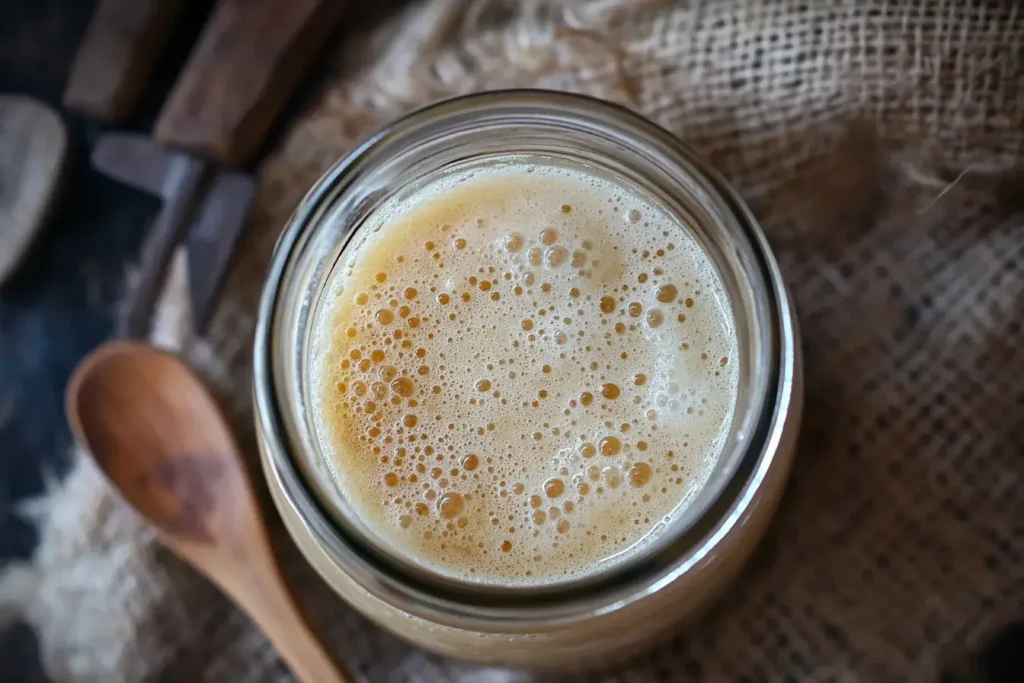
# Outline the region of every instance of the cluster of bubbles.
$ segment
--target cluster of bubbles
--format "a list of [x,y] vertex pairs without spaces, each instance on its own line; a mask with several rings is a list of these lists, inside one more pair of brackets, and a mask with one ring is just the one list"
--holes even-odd
[[735,375],[728,361],[734,342],[718,295],[720,288],[706,257],[678,225],[608,182],[580,174],[538,173],[534,167],[514,174],[449,186],[395,219],[362,248],[329,313],[322,377],[323,419],[335,435],[338,466],[418,556],[461,573],[527,580],[576,573],[629,547],[666,521],[689,494],[714,456],[734,399]]

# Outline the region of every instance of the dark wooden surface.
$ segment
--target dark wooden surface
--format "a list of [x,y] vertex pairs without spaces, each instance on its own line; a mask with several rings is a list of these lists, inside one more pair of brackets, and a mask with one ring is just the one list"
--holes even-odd
[[69,109],[105,122],[119,122],[131,117],[138,101],[148,86],[152,68],[172,36],[186,3],[181,0],[96,0],[93,15],[83,35],[67,80],[63,100]]
[[[16,515],[17,503],[42,492],[47,473],[58,476],[65,471],[71,439],[63,414],[63,391],[72,368],[90,349],[112,333],[114,307],[123,290],[126,265],[135,256],[144,230],[158,209],[157,200],[120,185],[92,171],[88,165],[89,147],[103,127],[59,108],[60,100],[74,54],[92,11],[94,0],[0,0],[0,91],[34,96],[57,108],[68,127],[72,160],[66,191],[51,223],[13,278],[0,287],[0,566],[31,554],[36,541],[31,525]],[[209,1],[193,0],[166,56],[159,60],[150,86],[125,128],[149,132],[156,114],[209,9]],[[6,683],[44,680],[34,659],[36,649],[30,630],[19,627],[0,633],[0,679]]]
[[340,18],[345,4],[336,0],[220,0],[203,31],[156,124],[155,137],[160,144],[186,150],[204,159],[231,166],[247,163],[259,148],[272,124],[289,99]]
[[[33,96],[56,108],[68,128],[71,159],[66,191],[48,227],[13,278],[0,287],[0,567],[31,555],[37,541],[32,525],[17,515],[18,503],[42,493],[45,481],[57,480],[67,469],[71,437],[64,418],[64,389],[71,371],[86,353],[113,333],[115,308],[124,293],[126,267],[135,260],[144,233],[159,209],[158,200],[126,187],[93,171],[88,164],[89,151],[99,135],[110,127],[61,108],[62,97],[76,52],[97,0],[0,0],[0,91]],[[151,133],[160,109],[214,5],[214,0],[179,0],[187,6],[163,56],[159,57],[134,114],[115,129]],[[7,683],[46,681],[41,673],[34,636],[26,626],[0,630],[0,681]],[[399,7],[404,0],[380,0],[371,4],[356,3],[341,30],[354,31]],[[273,146],[285,121],[301,106],[310,86],[327,67],[313,68],[257,152],[253,164]]]

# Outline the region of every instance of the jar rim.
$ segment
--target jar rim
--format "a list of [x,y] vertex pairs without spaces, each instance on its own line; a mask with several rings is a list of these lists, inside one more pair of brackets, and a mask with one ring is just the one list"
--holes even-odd
[[[583,606],[590,612],[611,608],[637,597],[637,585],[648,593],[701,557],[715,536],[739,519],[771,461],[789,403],[787,379],[792,380],[795,323],[780,272],[764,236],[748,208],[724,180],[681,141],[649,121],[617,105],[578,95],[532,90],[490,92],[448,100],[417,111],[384,128],[327,171],[304,198],[278,240],[260,302],[254,349],[254,398],[267,472],[313,537],[372,594],[397,601],[409,612],[433,615],[434,620],[511,618],[529,608],[533,619],[541,612],[549,618],[569,618]],[[485,591],[450,590],[422,580],[381,559],[377,549],[338,525],[297,464],[286,418],[287,407],[279,401],[278,371],[275,366],[275,331],[280,331],[280,296],[294,256],[343,194],[373,165],[375,153],[413,138],[427,128],[469,122],[500,111],[504,115],[544,115],[563,121],[584,115],[660,146],[680,170],[699,180],[708,197],[732,221],[756,259],[760,271],[767,322],[763,341],[767,376],[744,452],[731,455],[735,466],[708,504],[688,528],[666,540],[657,552],[647,552],[613,567],[605,576],[535,587],[487,587]]]

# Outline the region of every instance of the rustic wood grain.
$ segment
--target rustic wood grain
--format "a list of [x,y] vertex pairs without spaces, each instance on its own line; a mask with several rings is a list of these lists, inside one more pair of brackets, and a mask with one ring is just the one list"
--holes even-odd
[[68,108],[107,122],[122,121],[131,114],[146,85],[154,63],[165,47],[188,0],[100,0],[76,55],[64,94],[64,103]]
[[272,0],[221,0],[210,19],[180,78],[176,84],[156,124],[155,137],[161,144],[184,149],[207,159],[229,165],[243,164],[257,149],[274,119],[336,24],[345,3],[338,0],[294,0],[287,2]]

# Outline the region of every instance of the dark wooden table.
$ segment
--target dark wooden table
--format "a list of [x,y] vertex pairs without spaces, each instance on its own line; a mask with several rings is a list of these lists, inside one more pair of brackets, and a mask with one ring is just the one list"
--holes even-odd
[[[57,477],[66,471],[71,438],[64,419],[63,391],[71,370],[90,349],[112,333],[113,310],[123,290],[126,268],[138,249],[145,229],[159,207],[156,200],[124,187],[90,170],[88,163],[89,148],[103,127],[60,109],[60,99],[71,62],[93,8],[94,0],[0,0],[0,92],[30,95],[58,108],[69,130],[72,161],[67,187],[53,221],[14,277],[0,288],[0,566],[31,554],[36,541],[32,526],[16,514],[18,502],[41,493],[48,474]],[[199,1],[190,3],[184,26],[177,34],[166,58],[161,62],[137,114],[125,128],[147,131],[211,4]],[[33,636],[27,628],[18,627],[0,634],[0,681],[45,681],[39,670]]]

